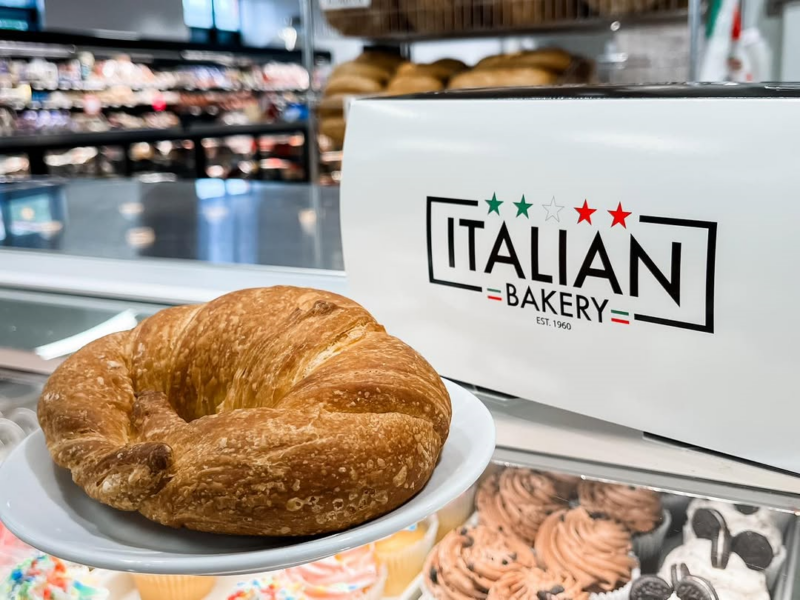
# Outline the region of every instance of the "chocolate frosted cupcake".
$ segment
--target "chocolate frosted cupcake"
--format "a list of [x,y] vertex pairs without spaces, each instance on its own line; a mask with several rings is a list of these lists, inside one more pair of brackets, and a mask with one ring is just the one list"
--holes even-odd
[[567,575],[574,578],[582,590],[607,599],[626,598],[630,581],[638,575],[638,561],[631,553],[632,546],[630,533],[620,523],[605,516],[590,514],[583,506],[574,509],[557,511],[547,518],[540,528],[536,538],[535,547],[539,562],[548,572]]
[[518,567],[503,575],[491,588],[487,600],[538,600],[542,598],[549,600],[588,600],[589,596],[569,574],[548,572],[536,567],[532,568]]
[[532,551],[526,544],[519,540],[482,526],[463,528],[449,533],[433,550],[428,557],[424,569],[423,597],[439,600],[449,600],[482,599],[486,598],[493,584],[510,571],[519,567],[531,567],[535,565],[535,559]]
[[671,514],[662,507],[660,493],[651,490],[624,485],[589,481],[582,481],[578,487],[579,503],[590,513],[602,513],[622,523],[632,535],[633,550],[642,562],[657,558],[671,522]]
[[529,545],[533,545],[540,525],[548,515],[557,510],[567,507],[567,500],[559,496],[555,483],[549,476],[529,469],[515,468],[508,468],[500,472],[494,474],[482,482],[476,498],[480,524],[504,533],[516,536]]

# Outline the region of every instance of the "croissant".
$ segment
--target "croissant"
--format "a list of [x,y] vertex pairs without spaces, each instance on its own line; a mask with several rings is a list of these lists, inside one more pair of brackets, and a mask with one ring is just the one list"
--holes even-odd
[[136,511],[163,525],[216,533],[273,536],[297,536],[332,532],[349,528],[394,510],[421,490],[430,478],[449,432],[451,408],[448,392],[432,367],[415,351],[391,335],[359,304],[333,293],[290,287],[239,290],[205,304],[164,309],[126,332],[112,334],[89,344],[65,361],[50,377],[39,401],[38,416],[54,462],[70,470],[74,480],[93,499],[123,511]]

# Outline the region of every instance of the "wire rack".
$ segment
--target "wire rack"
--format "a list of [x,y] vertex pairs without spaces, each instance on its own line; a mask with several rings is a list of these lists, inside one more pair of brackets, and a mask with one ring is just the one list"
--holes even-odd
[[351,3],[326,2],[322,7],[322,14],[329,27],[346,37],[357,37],[375,40],[398,40],[439,39],[448,37],[491,36],[547,30],[605,27],[611,21],[650,22],[668,19],[686,18],[689,0],[361,0],[360,5],[354,8]]

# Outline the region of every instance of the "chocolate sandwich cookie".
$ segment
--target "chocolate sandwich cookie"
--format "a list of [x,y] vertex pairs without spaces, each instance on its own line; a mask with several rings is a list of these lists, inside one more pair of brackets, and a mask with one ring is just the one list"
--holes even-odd
[[720,600],[714,586],[706,579],[691,575],[685,564],[671,566],[671,583],[656,575],[649,575],[643,576],[634,581],[629,596],[630,600],[668,600],[674,596],[681,600]]

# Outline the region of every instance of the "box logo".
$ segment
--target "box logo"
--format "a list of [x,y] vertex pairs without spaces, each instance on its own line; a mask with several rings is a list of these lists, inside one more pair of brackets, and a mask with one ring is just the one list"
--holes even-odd
[[430,283],[481,294],[490,304],[509,310],[517,310],[536,318],[536,324],[568,331],[583,324],[630,326],[637,323],[664,326],[713,334],[717,222],[639,214],[617,202],[615,206],[599,206],[586,199],[576,206],[553,197],[537,203],[523,195],[516,202],[493,195],[488,199],[474,200],[428,196],[427,201],[427,252]]

